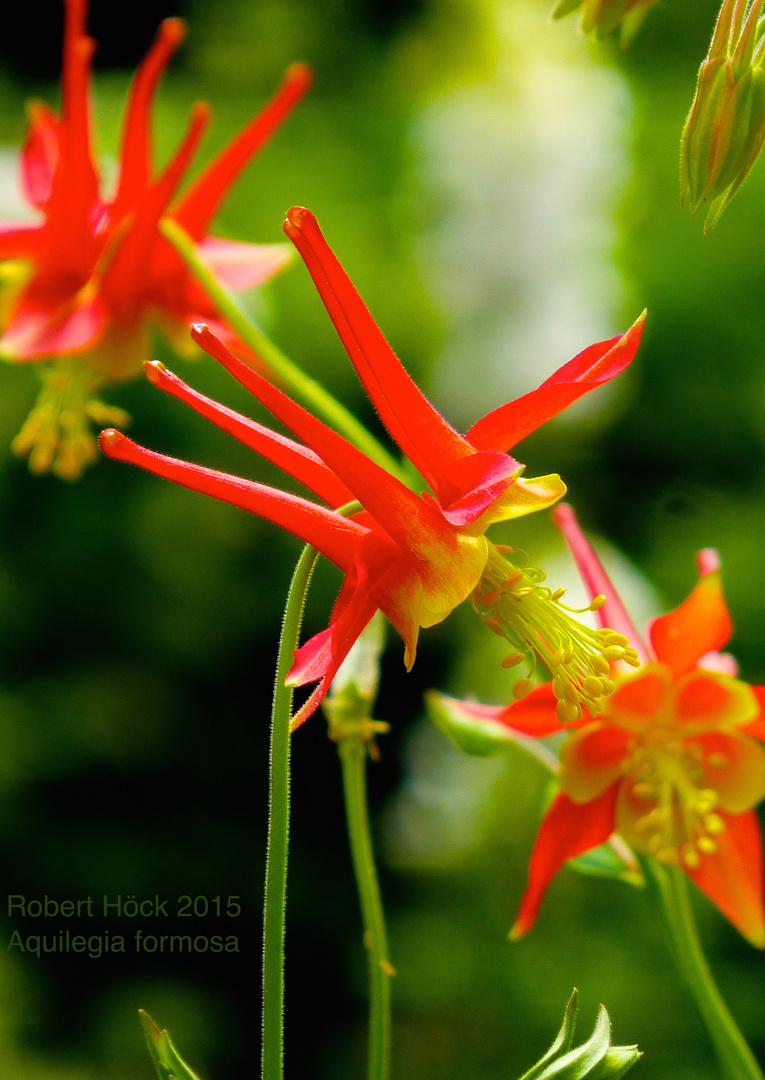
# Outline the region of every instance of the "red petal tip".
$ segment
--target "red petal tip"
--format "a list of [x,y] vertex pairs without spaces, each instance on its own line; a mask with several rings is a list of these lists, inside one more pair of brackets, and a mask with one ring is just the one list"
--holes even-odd
[[183,19],[176,17],[172,17],[164,19],[158,28],[157,37],[173,48],[177,48],[184,39],[187,32],[187,26]]
[[313,74],[312,70],[307,64],[300,62],[295,62],[289,65],[285,73],[285,81],[302,87],[304,93],[309,89],[313,81]]
[[211,330],[207,324],[201,323],[191,324],[190,333],[192,340],[202,347],[209,355],[216,356],[216,351],[225,348],[219,340]]
[[718,551],[713,548],[706,548],[699,551],[696,556],[696,563],[699,574],[702,576],[721,570],[721,560]]
[[107,456],[117,458],[121,457],[123,451],[127,449],[131,442],[127,437],[115,429],[110,428],[102,431],[99,436],[99,444],[103,453]]
[[316,223],[315,217],[310,210],[299,206],[293,206],[287,213],[284,225],[284,231],[290,237],[290,229],[301,230],[305,221]]
[[561,502],[556,505],[551,513],[552,521],[559,529],[563,530],[568,522],[572,521],[576,521],[576,517],[575,512],[571,504]]
[[203,126],[208,123],[212,115],[212,108],[209,103],[201,101],[193,103],[190,113],[192,126]]
[[163,375],[167,370],[164,364],[159,361],[146,361],[144,364],[144,371],[148,379],[156,385],[160,383]]

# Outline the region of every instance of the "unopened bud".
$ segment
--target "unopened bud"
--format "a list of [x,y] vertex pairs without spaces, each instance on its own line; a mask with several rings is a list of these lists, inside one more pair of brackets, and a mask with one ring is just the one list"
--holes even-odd
[[553,18],[559,19],[582,7],[580,26],[586,34],[592,32],[596,38],[601,39],[619,27],[621,48],[626,48],[639,29],[644,19],[655,0],[560,0],[553,13]]
[[700,67],[695,98],[684,128],[681,151],[681,192],[683,205],[688,202],[694,215],[703,207],[707,211],[704,228],[705,233],[709,232],[752,168],[765,138],[765,72],[761,66],[765,52],[765,26],[759,26],[764,0],[753,0],[749,7],[741,0],[723,0],[708,55]]

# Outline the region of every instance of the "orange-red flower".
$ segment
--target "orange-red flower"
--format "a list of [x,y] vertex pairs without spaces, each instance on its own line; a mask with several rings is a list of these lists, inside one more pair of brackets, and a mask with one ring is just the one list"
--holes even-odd
[[96,450],[87,430],[87,415],[100,422],[108,421],[108,409],[90,399],[101,384],[135,376],[150,352],[150,332],[153,327],[186,351],[189,323],[199,319],[209,322],[226,341],[234,336],[220,320],[214,304],[157,229],[165,214],[182,226],[197,244],[199,253],[221,282],[237,290],[263,283],[286,263],[290,250],[283,245],[242,244],[209,235],[209,227],[226,193],[245,165],[306,91],[311,75],[301,64],[290,68],[276,97],[217,156],[179,199],[175,196],[207,124],[210,108],[197,103],[182,142],[161,173],[153,167],[149,113],[159,78],[184,35],[184,24],[176,18],[163,22],[132,83],[123,128],[116,190],[109,199],[102,194],[93,157],[89,104],[91,59],[96,45],[85,33],[87,0],[64,0],[66,12],[60,118],[44,103],[33,102],[21,164],[23,193],[42,219],[37,224],[0,226],[0,260],[13,260],[15,284],[6,288],[0,355],[17,362],[57,360],[48,373],[48,384],[14,449],[30,456],[32,471],[53,470],[72,479]]
[[[561,748],[559,790],[542,823],[530,861],[529,880],[511,936],[518,937],[532,926],[548,883],[564,862],[606,841],[616,831],[636,850],[664,862],[677,864],[755,946],[765,947],[761,838],[754,807],[765,795],[765,751],[757,740],[765,740],[765,687],[751,687],[737,678],[734,660],[720,651],[733,631],[722,593],[717,553],[709,550],[699,554],[700,581],[685,602],[649,625],[648,642],[640,646],[644,664],[635,672],[613,674],[615,686],[598,718],[575,720]],[[639,639],[599,561],[580,530],[570,507],[560,506],[555,513],[589,587],[608,597],[599,615],[639,644]],[[550,684],[537,687],[525,700],[504,710],[481,708],[480,716],[501,720],[526,734],[544,736],[560,729]]]
[[[319,684],[295,720],[299,723],[316,708],[343,658],[377,609],[382,610],[404,638],[406,666],[413,664],[420,627],[435,625],[475,591],[478,609],[503,633],[502,618],[516,626],[526,648],[536,650],[553,667],[574,701],[583,700],[594,708],[604,689],[588,661],[591,657],[550,593],[524,570],[510,564],[485,535],[488,526],[552,505],[566,490],[556,474],[526,481],[521,475],[524,467],[505,451],[581,395],[614,377],[631,361],[639,341],[642,318],[624,335],[590,347],[548,379],[540,388],[488,414],[461,437],[421,393],[391,349],[307,210],[292,208],[284,227],[302,254],[357,372],[389,433],[423,477],[430,490],[418,494],[227,351],[206,327],[195,327],[193,336],[303,442],[290,441],[198,394],[157,363],[146,365],[150,379],[289,472],[332,508],[357,500],[363,509],[346,517],[313,501],[145,450],[113,430],[102,433],[101,444],[106,454],[135,463],[186,486],[243,507],[279,525],[314,546],[344,571],[344,582],[328,628],[300,648],[289,678],[293,685]],[[594,637],[588,647],[608,669],[599,652],[606,646]],[[544,638],[534,627],[543,623]],[[504,610],[513,600],[515,612]]]

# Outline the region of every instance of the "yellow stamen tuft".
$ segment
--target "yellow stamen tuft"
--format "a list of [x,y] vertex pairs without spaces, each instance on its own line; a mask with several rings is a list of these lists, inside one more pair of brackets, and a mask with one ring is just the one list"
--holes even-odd
[[[522,552],[489,544],[489,557],[482,577],[473,594],[474,607],[493,632],[501,634],[516,648],[503,662],[503,666],[512,667],[526,659],[529,677],[533,674],[537,659],[541,660],[553,675],[553,690],[558,701],[557,716],[564,722],[580,719],[585,708],[594,716],[601,711],[604,697],[613,690],[610,661],[625,661],[636,666],[639,662],[636,651],[629,647],[628,639],[609,629],[594,630],[571,616],[600,608],[606,599],[598,595],[586,609],[573,609],[562,603],[563,589],[552,590],[546,585],[544,571],[527,566]],[[530,679],[520,679],[512,692],[517,699],[525,695],[532,686]],[[511,563],[504,555],[515,556]]]
[[42,374],[43,383],[35,406],[11,445],[13,452],[20,457],[27,457],[29,470],[38,476],[50,472],[62,479],[73,481],[79,479],[85,468],[97,459],[97,443],[91,428],[91,420],[100,427],[109,426],[125,427],[131,420],[124,410],[109,406],[92,397],[104,380],[102,376],[82,362],[81,358],[64,358],[49,366]]

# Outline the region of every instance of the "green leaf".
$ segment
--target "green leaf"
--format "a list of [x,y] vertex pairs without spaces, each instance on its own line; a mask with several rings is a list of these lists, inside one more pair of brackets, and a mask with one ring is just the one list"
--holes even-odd
[[161,1030],[146,1012],[139,1010],[139,1014],[143,1027],[149,1050],[155,1065],[160,1080],[199,1080],[198,1076],[183,1060],[177,1052],[166,1030]]

